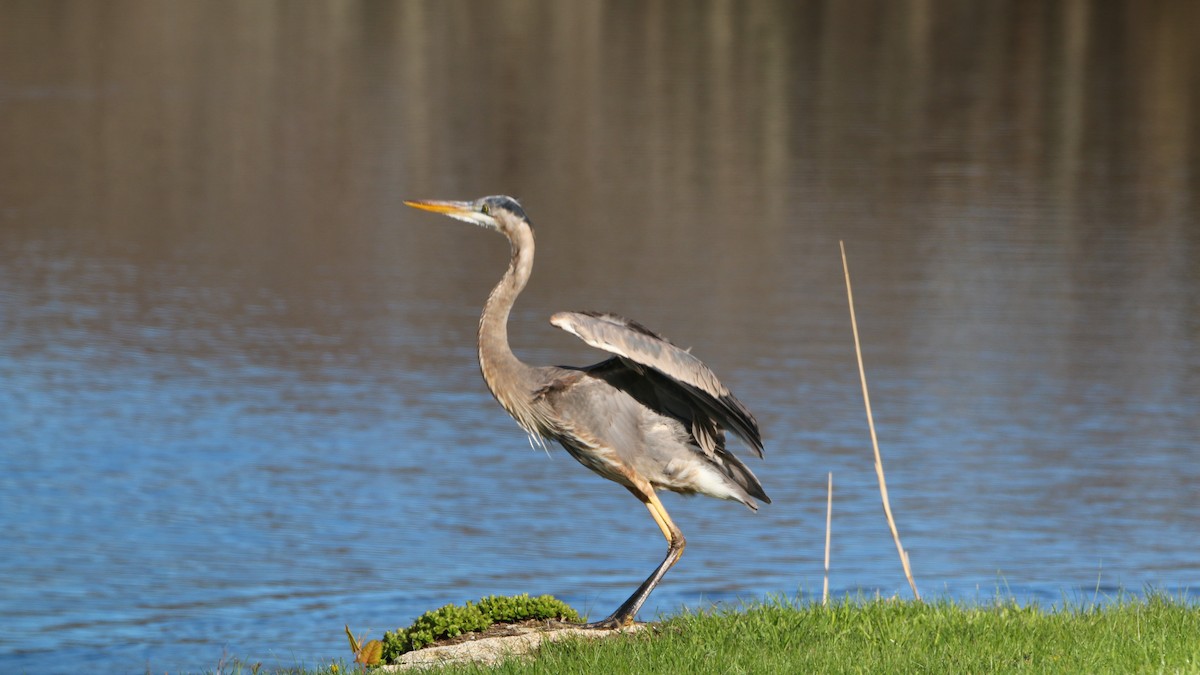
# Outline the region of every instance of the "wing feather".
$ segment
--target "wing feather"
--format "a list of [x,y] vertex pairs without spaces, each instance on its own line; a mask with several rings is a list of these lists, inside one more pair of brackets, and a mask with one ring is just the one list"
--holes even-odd
[[706,414],[739,437],[761,458],[763,446],[757,421],[747,408],[721,383],[713,372],[698,358],[642,325],[615,314],[583,311],[579,312],[558,312],[549,319],[552,324],[578,337],[589,345],[617,355],[631,368],[638,370],[642,367],[649,367],[683,389]]

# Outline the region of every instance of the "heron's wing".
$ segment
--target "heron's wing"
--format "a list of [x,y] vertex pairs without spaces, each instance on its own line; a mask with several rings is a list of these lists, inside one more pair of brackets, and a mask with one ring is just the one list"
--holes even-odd
[[757,421],[747,408],[723,385],[705,364],[689,352],[674,345],[664,338],[636,322],[614,314],[593,312],[558,312],[551,317],[551,324],[575,335],[591,346],[616,354],[622,361],[635,370],[649,368],[683,390],[691,400],[720,425],[740,437],[761,458],[763,446]]

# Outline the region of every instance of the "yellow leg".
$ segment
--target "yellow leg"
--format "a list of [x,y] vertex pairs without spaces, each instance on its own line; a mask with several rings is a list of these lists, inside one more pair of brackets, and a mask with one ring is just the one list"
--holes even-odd
[[633,623],[640,608],[666,572],[678,561],[686,545],[686,541],[679,529],[673,522],[652,488],[647,485],[639,489],[631,487],[628,489],[644,503],[667,540],[669,545],[667,555],[657,568],[621,606],[611,615],[605,619],[587,625],[593,628],[618,628],[627,626]]
[[670,517],[655,492],[650,492],[648,497],[644,502],[647,508],[662,532],[669,545],[674,546],[678,540],[678,554],[672,562],[672,566],[682,554],[686,541],[683,537],[681,532]]

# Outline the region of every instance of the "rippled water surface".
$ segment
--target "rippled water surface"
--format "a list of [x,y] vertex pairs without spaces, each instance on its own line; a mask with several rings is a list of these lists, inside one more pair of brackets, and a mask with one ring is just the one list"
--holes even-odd
[[665,543],[641,504],[555,449],[533,448],[486,392],[474,360],[477,311],[507,262],[507,245],[493,233],[402,207],[403,198],[520,197],[538,230],[538,265],[512,319],[513,347],[529,363],[586,363],[603,356],[545,322],[554,311],[584,308],[624,313],[694,349],[760,418],[767,461],[748,460],[775,503],[754,514],[736,504],[667,494],[663,501],[689,539],[687,554],[651,598],[642,617],[774,594],[820,596],[827,473],[835,474],[831,584],[835,592],[910,596],[881,510],[853,348],[837,242],[847,244],[871,396],[897,522],[924,596],[1062,604],[1153,587],[1179,593],[1200,587],[1200,420],[1200,52],[1196,3],[714,2],[674,10],[613,3],[34,2],[0,3],[0,671],[178,672],[214,669],[224,656],[278,665],[319,664],[347,655],[342,625],[375,637],[438,605],[497,593],[554,593],[596,618],[612,610],[662,558]]

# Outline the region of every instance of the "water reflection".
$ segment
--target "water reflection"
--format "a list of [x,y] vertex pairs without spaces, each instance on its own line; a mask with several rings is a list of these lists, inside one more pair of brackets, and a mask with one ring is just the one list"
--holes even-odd
[[776,503],[755,516],[710,500],[666,498],[691,545],[644,613],[820,587],[825,472],[835,472],[834,589],[905,593],[874,485],[846,315],[836,241],[846,240],[892,498],[918,582],[927,594],[987,600],[996,590],[1049,603],[1118,587],[1196,588],[1200,564],[1194,546],[1198,388],[1197,63],[1195,3],[708,3],[687,9],[596,3],[7,2],[0,6],[0,467],[6,556],[0,557],[0,664],[45,673],[84,660],[108,671],[212,669],[223,651],[273,663],[318,662],[342,653],[341,624],[378,634],[438,605],[491,593],[552,592],[594,614],[611,610],[662,556],[660,536],[640,505],[559,453],[533,450],[485,392],[472,361],[477,310],[508,255],[500,239],[472,228],[410,219],[403,197],[462,198],[501,192],[521,197],[539,230],[539,259],[532,283],[513,315],[513,346],[531,363],[584,363],[599,356],[544,323],[558,309],[597,308],[633,316],[696,350],[757,413],[767,435],[767,464],[754,466]]

